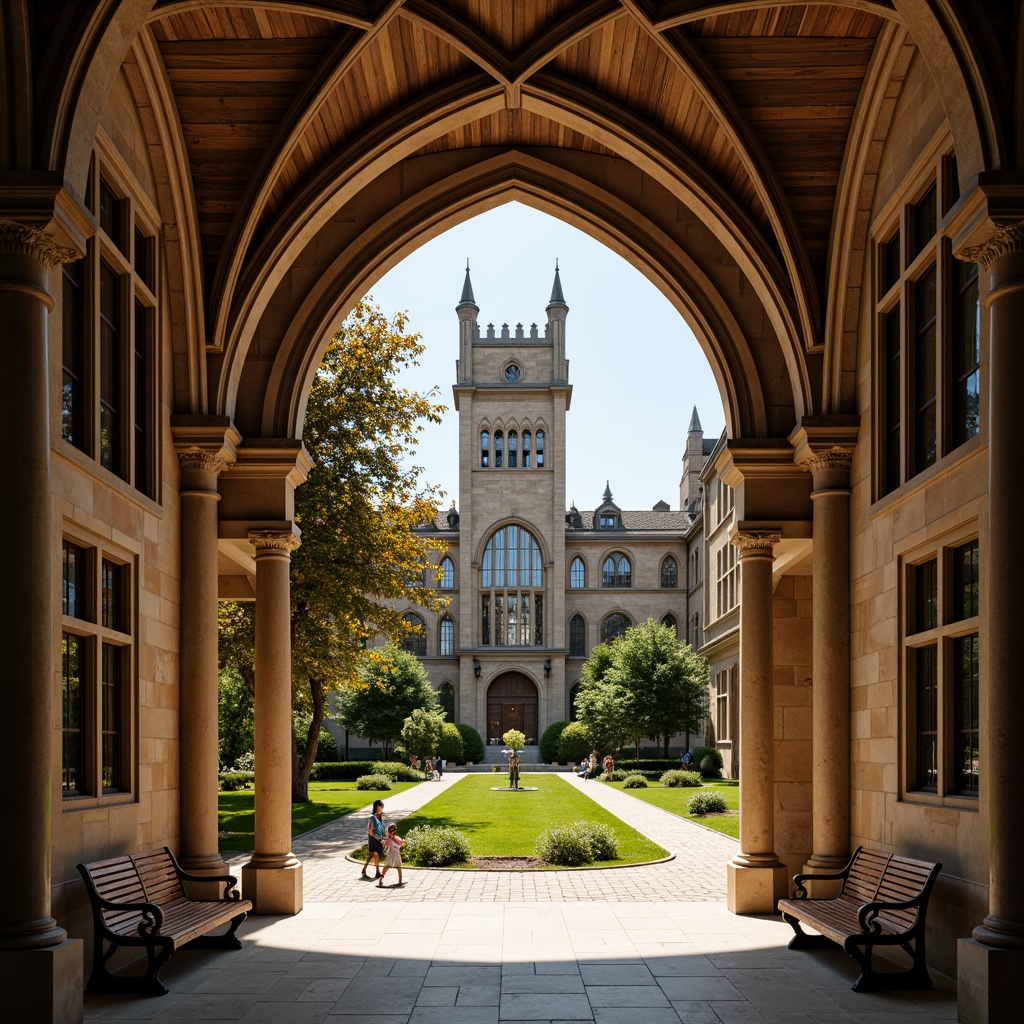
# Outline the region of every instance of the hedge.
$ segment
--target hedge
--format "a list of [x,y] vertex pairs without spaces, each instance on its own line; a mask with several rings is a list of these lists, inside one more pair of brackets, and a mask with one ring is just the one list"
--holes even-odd
[[373,773],[376,762],[370,761],[344,761],[340,762],[318,762],[313,764],[310,774],[310,781],[355,781],[361,776]]

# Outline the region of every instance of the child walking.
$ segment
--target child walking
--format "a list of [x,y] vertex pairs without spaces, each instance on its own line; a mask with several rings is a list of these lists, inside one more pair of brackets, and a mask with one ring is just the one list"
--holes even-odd
[[378,887],[384,887],[383,879],[388,869],[394,866],[397,870],[398,880],[394,887],[403,887],[401,848],[404,844],[404,840],[397,834],[397,825],[393,823],[387,826],[387,833],[385,841],[386,857],[386,863],[382,869]]

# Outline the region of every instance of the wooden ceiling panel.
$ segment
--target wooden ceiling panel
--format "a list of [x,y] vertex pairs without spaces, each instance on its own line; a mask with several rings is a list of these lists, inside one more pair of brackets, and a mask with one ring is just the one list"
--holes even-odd
[[613,156],[610,150],[588,137],[550,119],[520,109],[501,111],[448,133],[418,151],[417,155],[425,155],[457,149],[498,146],[533,147],[539,146],[564,148]]
[[509,3],[505,0],[446,0],[445,6],[460,18],[490,37],[509,55],[516,54],[562,16],[568,14],[579,6],[578,0],[531,0],[527,2]]
[[689,34],[703,37],[776,38],[799,36],[816,37],[876,38],[883,20],[876,15],[843,7],[822,4],[804,5],[767,8],[720,15],[687,23],[686,30]]

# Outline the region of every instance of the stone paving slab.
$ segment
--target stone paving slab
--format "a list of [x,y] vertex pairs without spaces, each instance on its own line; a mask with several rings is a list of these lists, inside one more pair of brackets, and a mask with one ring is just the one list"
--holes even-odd
[[[242,951],[180,951],[160,972],[171,993],[162,998],[86,996],[84,1021],[159,1024],[230,1022],[245,1024],[647,1024],[933,1024],[957,1019],[952,983],[933,974],[937,987],[929,992],[853,993],[849,987],[859,973],[852,959],[837,951],[789,951],[790,928],[777,917],[732,916],[724,906],[725,865],[737,851],[737,842],[596,782],[561,776],[677,856],[672,861],[652,866],[568,872],[450,872],[406,868],[406,889],[379,889],[358,879],[359,869],[343,856],[362,842],[370,806],[295,840],[294,848],[304,864],[305,908],[293,917],[251,916],[241,928]],[[462,778],[450,775],[385,799],[385,818],[398,821]]]

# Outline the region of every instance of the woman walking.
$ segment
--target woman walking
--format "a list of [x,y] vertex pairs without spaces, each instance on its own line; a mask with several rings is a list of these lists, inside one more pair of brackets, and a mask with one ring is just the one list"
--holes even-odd
[[385,852],[384,843],[386,836],[383,818],[384,800],[378,799],[373,802],[372,814],[368,821],[367,828],[367,855],[362,868],[361,878],[368,881],[367,867],[372,856],[375,867],[375,879],[381,878],[380,858]]

